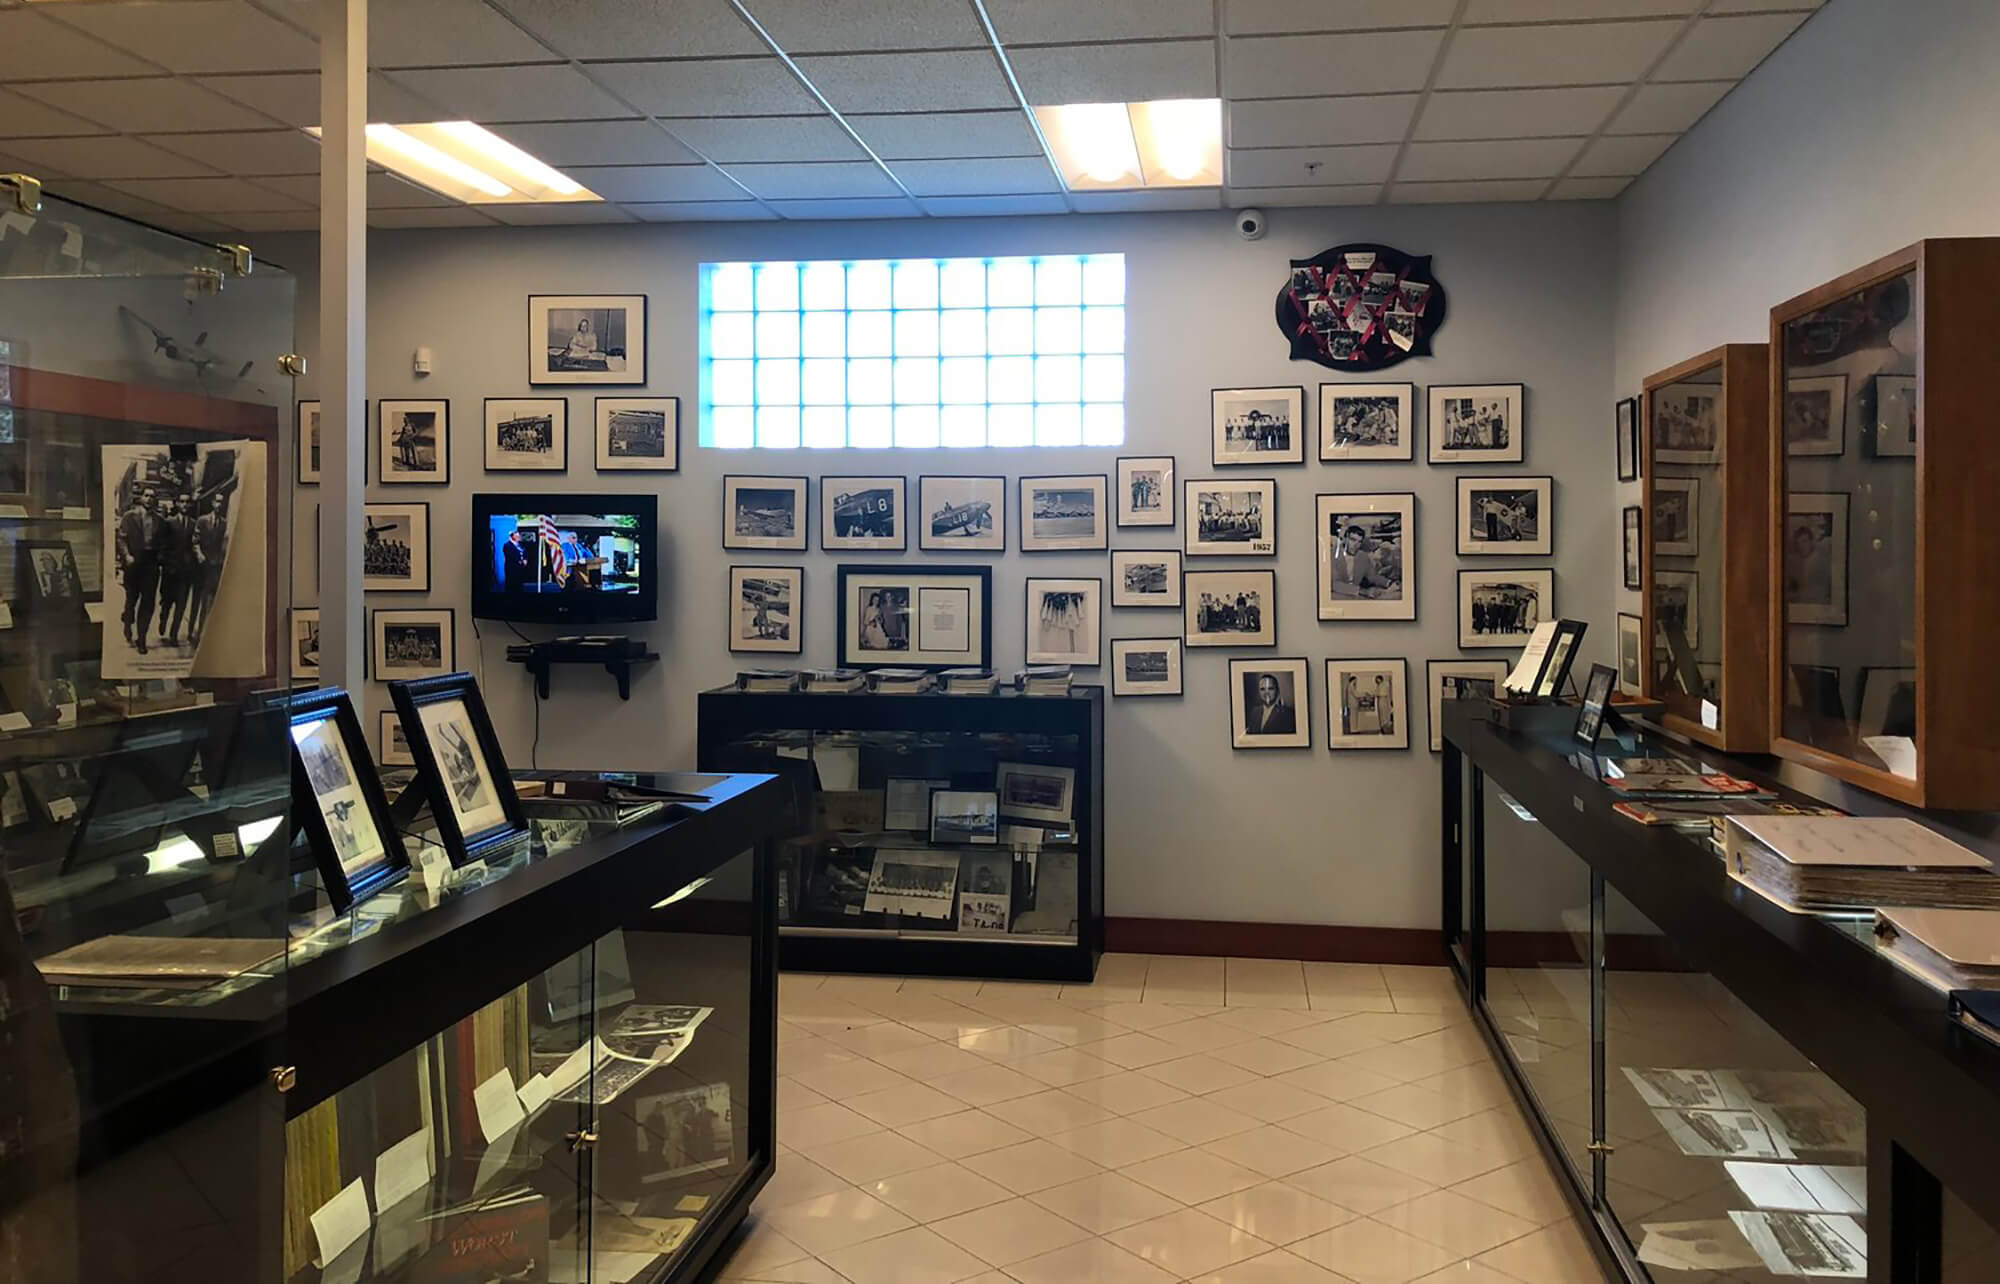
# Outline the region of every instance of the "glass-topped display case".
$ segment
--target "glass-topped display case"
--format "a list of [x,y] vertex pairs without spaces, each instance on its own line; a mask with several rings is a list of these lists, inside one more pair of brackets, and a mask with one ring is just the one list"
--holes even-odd
[[1990,510],[2000,487],[2000,459],[1990,432],[1992,337],[2000,325],[2000,239],[1925,240],[1772,309],[1771,454],[1773,479],[1768,608],[1771,620],[1772,750],[1779,755],[1911,805],[1965,809],[2000,807],[2000,676],[1989,656],[2000,622],[2000,597],[1991,590],[1991,568],[2000,563],[2000,529]]

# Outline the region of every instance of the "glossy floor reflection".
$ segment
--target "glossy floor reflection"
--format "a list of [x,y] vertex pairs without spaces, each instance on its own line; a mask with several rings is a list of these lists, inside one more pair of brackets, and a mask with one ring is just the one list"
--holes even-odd
[[781,983],[779,1166],[723,1279],[781,1284],[1340,1284],[1601,1284],[1600,1273],[1443,969],[1111,954],[1090,986],[786,974]]

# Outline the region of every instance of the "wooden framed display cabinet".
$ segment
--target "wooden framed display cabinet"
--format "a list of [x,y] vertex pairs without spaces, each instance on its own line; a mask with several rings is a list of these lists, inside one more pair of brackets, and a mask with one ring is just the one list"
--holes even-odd
[[2000,564],[2000,454],[1993,442],[1993,389],[2000,374],[2000,238],[1923,240],[1780,304],[1771,311],[1770,453],[1772,485],[1769,572],[1771,751],[1907,805],[1951,809],[2000,808],[2000,670],[1991,659],[2000,619],[1992,569]]
[[1761,753],[1769,737],[1768,644],[1768,530],[1770,496],[1767,404],[1768,350],[1763,344],[1732,344],[1715,348],[1653,374],[1642,382],[1645,534],[1642,547],[1642,631],[1648,658],[1642,673],[1643,694],[1666,703],[1663,726],[1712,748]]

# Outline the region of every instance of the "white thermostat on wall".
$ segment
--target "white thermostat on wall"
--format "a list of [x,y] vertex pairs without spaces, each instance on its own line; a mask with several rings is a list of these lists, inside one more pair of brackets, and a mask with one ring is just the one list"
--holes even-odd
[[419,347],[414,350],[412,368],[415,375],[427,375],[431,373],[433,368],[432,351],[427,347]]

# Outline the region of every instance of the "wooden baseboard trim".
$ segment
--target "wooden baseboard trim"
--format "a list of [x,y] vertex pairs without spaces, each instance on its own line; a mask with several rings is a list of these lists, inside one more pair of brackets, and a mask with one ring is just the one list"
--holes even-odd
[[[1440,931],[1425,929],[1148,918],[1106,918],[1104,947],[1110,952],[1429,966],[1441,966],[1447,961]],[[1488,933],[1488,966],[1498,968],[1582,968],[1576,940],[1564,932],[1497,931]],[[1607,966],[1620,971],[1688,971],[1686,964],[1665,938],[1613,933],[1606,941]]]

